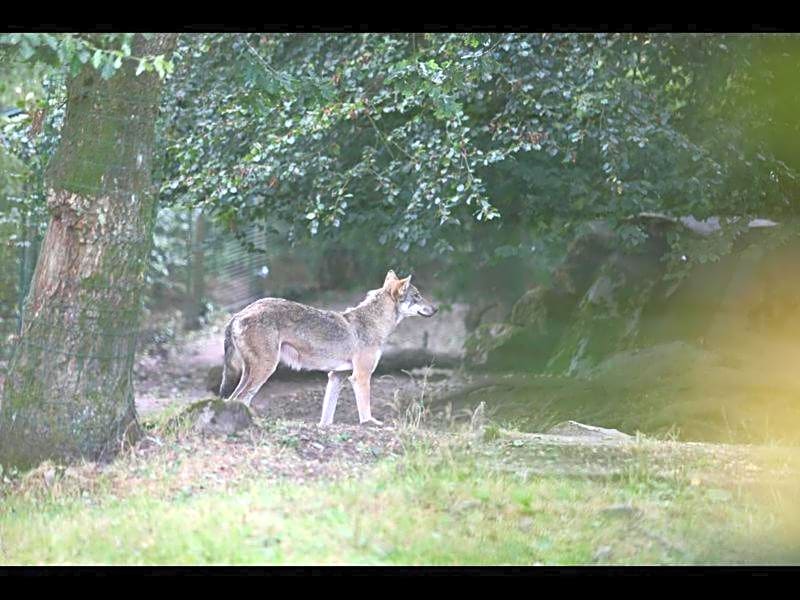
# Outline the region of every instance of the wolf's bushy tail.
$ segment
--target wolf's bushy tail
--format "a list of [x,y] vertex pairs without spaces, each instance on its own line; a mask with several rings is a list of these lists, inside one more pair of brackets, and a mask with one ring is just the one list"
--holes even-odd
[[241,372],[236,366],[233,361],[236,350],[232,339],[231,324],[229,322],[225,330],[224,343],[224,358],[222,380],[220,387],[219,394],[221,398],[228,398],[236,388],[239,382],[241,376]]

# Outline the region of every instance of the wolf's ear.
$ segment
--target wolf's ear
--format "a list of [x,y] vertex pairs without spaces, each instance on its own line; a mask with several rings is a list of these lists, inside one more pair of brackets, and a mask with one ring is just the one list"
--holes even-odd
[[392,298],[396,301],[400,299],[406,292],[410,284],[411,276],[404,279],[399,279],[392,284],[391,283],[390,291]]
[[390,286],[394,283],[398,281],[398,278],[393,270],[389,270],[386,275],[383,286],[385,289],[390,290]]
[[409,286],[411,281],[411,276],[410,274],[407,278],[400,280],[399,291],[400,295],[401,295],[405,294],[408,289]]

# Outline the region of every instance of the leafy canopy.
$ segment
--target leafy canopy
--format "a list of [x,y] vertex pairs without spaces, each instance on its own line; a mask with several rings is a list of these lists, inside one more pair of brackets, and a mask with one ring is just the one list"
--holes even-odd
[[[746,140],[748,129],[730,117],[746,108],[749,123],[766,123],[770,117],[767,105],[746,103],[754,74],[747,61],[765,50],[756,39],[744,37],[595,34],[509,34],[261,34],[184,36],[169,101],[168,168],[164,182],[165,199],[205,205],[231,225],[257,221],[288,223],[290,239],[355,227],[369,232],[374,240],[405,251],[432,243],[436,253],[461,248],[488,222],[509,228],[522,227],[539,234],[567,231],[592,219],[607,219],[634,245],[646,234],[625,219],[645,211],[706,218],[713,215],[784,217],[793,210],[796,170],[776,158],[765,138]],[[501,253],[518,252],[518,247],[496,244]]]

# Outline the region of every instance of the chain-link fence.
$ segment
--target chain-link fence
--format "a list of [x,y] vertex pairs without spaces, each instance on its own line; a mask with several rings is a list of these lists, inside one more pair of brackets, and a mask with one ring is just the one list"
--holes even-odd
[[[4,376],[21,331],[24,308],[50,217],[45,188],[45,172],[61,138],[66,102],[66,77],[63,72],[50,74],[31,84],[33,91],[27,92],[18,86],[10,91],[0,83],[0,377]],[[268,269],[264,259],[265,238],[262,229],[255,224],[236,233],[222,228],[197,209],[184,209],[165,206],[157,212],[155,227],[155,237],[148,266],[143,301],[156,311],[173,301],[183,310],[185,324],[190,327],[201,317],[209,304],[226,309],[237,307],[261,294]],[[104,114],[99,120],[118,126],[120,136],[137,121],[135,114],[121,119]],[[102,102],[123,102],[134,110],[137,104],[129,98],[112,98],[105,92]],[[152,168],[155,173],[160,169],[163,156],[157,143]],[[54,316],[54,328],[65,327],[69,321],[60,312]],[[25,78],[8,65],[3,65],[7,79]],[[113,176],[125,176],[123,169],[112,166]],[[101,168],[108,157],[98,156],[96,166]],[[100,191],[97,185],[85,191],[91,195]]]
[[[21,326],[22,308],[36,264],[47,219],[43,187],[44,153],[48,153],[50,144],[41,137],[43,111],[31,116],[25,109],[0,107],[0,373],[3,372]],[[58,126],[61,114],[54,114],[52,119],[47,122],[48,127]]]
[[40,239],[36,234],[36,227],[30,224],[28,214],[13,217],[4,217],[2,225],[2,235],[5,241],[0,248],[0,263],[3,267],[0,273],[0,287],[2,294],[0,301],[0,337],[4,341],[0,347],[0,370],[7,360],[14,340],[20,329],[22,308],[38,254]]
[[[152,261],[151,278],[153,283],[148,290],[148,303],[152,310],[179,308],[183,315],[184,327],[190,329],[197,327],[210,308],[229,312],[234,311],[259,298],[269,295],[277,295],[288,298],[298,298],[307,293],[335,285],[329,264],[343,257],[334,252],[302,246],[292,247],[282,240],[269,237],[264,223],[253,223],[234,232],[215,221],[213,217],[196,210],[189,210],[180,215],[181,225],[163,240],[183,245],[179,251],[174,251],[165,270],[158,272],[160,262],[158,246]],[[350,269],[352,262],[345,257],[337,267],[340,271]],[[173,209],[163,208],[161,212],[165,222],[170,220],[165,215]]]

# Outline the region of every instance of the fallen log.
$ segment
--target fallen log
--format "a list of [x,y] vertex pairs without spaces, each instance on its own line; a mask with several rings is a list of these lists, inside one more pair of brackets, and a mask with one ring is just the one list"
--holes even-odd
[[461,356],[453,354],[434,353],[424,349],[405,349],[398,351],[387,353],[382,356],[376,369],[375,374],[382,374],[405,370],[409,370],[431,366],[438,368],[456,368],[460,366],[461,362]]

